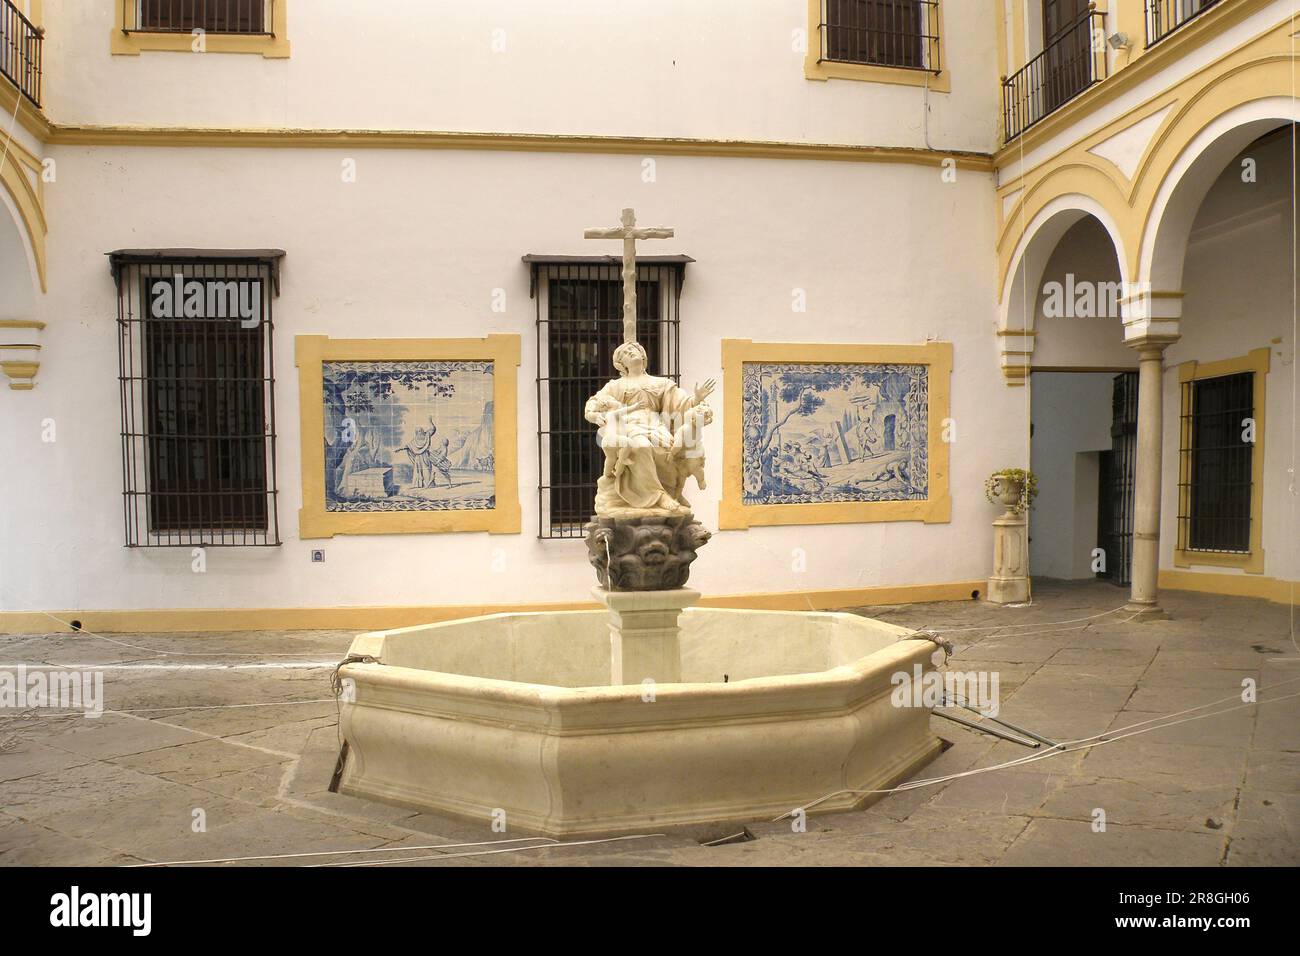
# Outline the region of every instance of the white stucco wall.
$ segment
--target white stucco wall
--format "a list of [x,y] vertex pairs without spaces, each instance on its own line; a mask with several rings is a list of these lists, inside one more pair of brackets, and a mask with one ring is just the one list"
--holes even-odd
[[[265,60],[255,55],[164,53],[110,56],[113,4],[106,0],[46,4],[47,110],[59,124],[98,125],[455,130],[745,139],[926,146],[925,91],[920,87],[840,80],[808,81],[794,32],[807,29],[807,0],[567,0],[555,4],[526,0],[393,0],[359,5],[351,0],[288,0],[290,59]],[[999,102],[995,21],[981,2],[947,0],[944,5],[944,66],[952,72],[952,93],[929,93],[928,139],[932,145],[989,152],[995,147]]]
[[[52,231],[45,359],[35,391],[7,404],[0,439],[10,458],[0,477],[4,499],[31,505],[6,509],[3,603],[9,609],[511,603],[586,599],[594,578],[581,541],[541,541],[536,537],[535,320],[522,253],[611,253],[615,244],[584,241],[583,228],[613,222],[620,207],[634,204],[642,221],[673,225],[678,237],[647,251],[693,255],[682,299],[682,374],[687,383],[720,376],[720,339],[913,344],[935,338],[954,342],[953,406],[959,437],[952,451],[953,522],[946,524],[893,523],[751,529],[717,534],[693,569],[692,584],[715,594],[976,580],[988,575],[993,510],[980,491],[985,474],[1022,458],[1021,393],[1001,387],[994,336],[993,193],[988,175],[962,173],[949,184],[930,166],[681,158],[661,159],[657,184],[641,183],[639,157],[363,150],[355,185],[340,182],[341,153],[330,150],[56,148],[59,182],[48,190]],[[123,546],[114,291],[104,253],[117,247],[284,247],[283,292],[275,307],[280,519],[286,543],[277,549],[209,549],[206,574],[192,574],[189,548],[127,551]],[[524,533],[369,536],[305,542],[295,536],[300,493],[299,413],[292,337],[299,332],[351,337],[476,336],[511,331],[522,335],[518,448]],[[709,491],[690,494],[701,520],[716,529],[723,421],[720,413],[707,439]],[[794,288],[807,290],[808,313],[791,312]],[[495,288],[507,290],[507,313],[489,310]],[[57,422],[57,442],[41,443],[41,422]],[[806,571],[793,571],[795,548],[806,553]],[[325,548],[325,564],[309,563],[310,548]]]

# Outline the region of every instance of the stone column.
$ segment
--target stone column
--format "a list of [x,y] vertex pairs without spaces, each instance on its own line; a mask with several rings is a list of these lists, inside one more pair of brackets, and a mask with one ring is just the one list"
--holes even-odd
[[593,596],[610,610],[611,668],[611,685],[639,684],[648,679],[658,683],[675,683],[681,680],[679,630],[678,622],[681,611],[697,603],[701,596],[700,592],[688,588],[654,591],[609,591],[599,586],[592,589]]
[[1178,292],[1144,292],[1125,301],[1125,343],[1139,353],[1139,370],[1137,456],[1135,470],[1134,525],[1129,611],[1150,618],[1164,617],[1158,602],[1159,541],[1161,517],[1163,418],[1163,355],[1166,348],[1178,339],[1182,294]]

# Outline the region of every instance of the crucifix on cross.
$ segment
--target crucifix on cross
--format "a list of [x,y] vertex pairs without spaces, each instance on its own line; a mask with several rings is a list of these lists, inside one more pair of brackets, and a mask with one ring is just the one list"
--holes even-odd
[[636,227],[633,208],[624,208],[621,215],[621,225],[617,227],[586,229],[583,236],[588,239],[622,239],[624,243],[622,276],[623,290],[623,339],[625,343],[636,341],[637,302],[636,277],[636,253],[635,244],[637,239],[660,239],[674,237],[674,229],[667,227]]

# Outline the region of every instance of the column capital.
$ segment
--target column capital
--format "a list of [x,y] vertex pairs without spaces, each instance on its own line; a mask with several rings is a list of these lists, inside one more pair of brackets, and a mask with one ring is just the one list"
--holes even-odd
[[1183,292],[1172,290],[1152,290],[1145,284],[1139,283],[1120,301],[1124,332],[1125,344],[1141,349],[1153,347],[1159,342],[1161,348],[1177,340],[1180,334]]

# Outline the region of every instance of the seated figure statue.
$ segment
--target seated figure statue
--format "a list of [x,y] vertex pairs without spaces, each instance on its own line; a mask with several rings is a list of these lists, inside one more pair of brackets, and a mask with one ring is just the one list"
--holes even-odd
[[605,467],[597,483],[595,513],[603,517],[630,517],[690,514],[689,503],[681,496],[687,475],[694,475],[700,488],[704,488],[702,428],[712,421],[712,411],[705,401],[716,385],[711,379],[689,393],[666,378],[646,374],[647,354],[641,345],[630,341],[616,349],[612,360],[621,377],[608,382],[585,406],[585,419],[599,426],[599,439],[605,454]]

